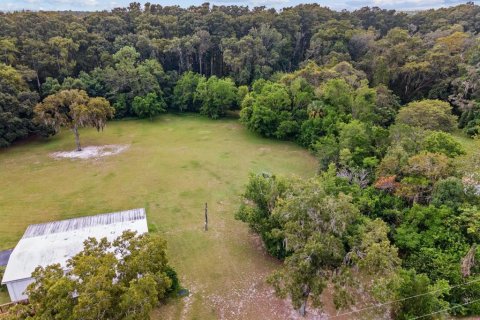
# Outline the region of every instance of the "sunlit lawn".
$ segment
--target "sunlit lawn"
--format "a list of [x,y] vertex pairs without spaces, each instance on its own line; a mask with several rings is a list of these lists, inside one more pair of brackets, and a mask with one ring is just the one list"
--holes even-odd
[[2,291],[1,293],[0,291],[0,304],[8,303],[10,300],[7,292]]
[[[278,263],[266,257],[244,223],[234,220],[234,214],[240,202],[240,195],[250,172],[270,172],[311,176],[316,171],[316,161],[308,152],[293,144],[263,139],[248,132],[234,119],[215,121],[191,115],[164,115],[151,122],[134,120],[110,122],[103,134],[90,129],[81,131],[82,145],[126,144],[131,145],[124,153],[95,160],[54,160],[48,155],[53,152],[74,149],[72,133],[66,131],[50,139],[23,143],[0,152],[0,179],[2,186],[0,197],[0,249],[13,248],[29,224],[140,207],[146,207],[151,229],[164,235],[169,245],[169,255],[185,286],[193,292],[189,299],[175,301],[155,312],[155,318],[163,314],[170,318],[201,319],[228,317],[226,304],[242,303],[242,296],[235,302],[236,291],[247,290],[253,281],[263,289],[264,278]],[[245,304],[241,312],[248,318],[259,318],[258,308],[267,317],[269,308]],[[203,231],[204,202],[208,202],[210,223],[208,232]],[[0,304],[5,296],[0,295]]]
[[455,160],[459,170],[467,175],[473,174],[480,175],[480,139],[473,139],[464,134],[462,131],[458,130],[454,135],[457,141],[461,143],[465,150],[466,154],[459,157]]

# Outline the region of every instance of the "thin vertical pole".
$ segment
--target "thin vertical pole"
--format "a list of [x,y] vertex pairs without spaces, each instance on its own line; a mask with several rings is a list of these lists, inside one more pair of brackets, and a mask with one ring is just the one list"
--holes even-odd
[[208,210],[207,203],[205,203],[205,225],[204,227],[205,231],[208,231]]

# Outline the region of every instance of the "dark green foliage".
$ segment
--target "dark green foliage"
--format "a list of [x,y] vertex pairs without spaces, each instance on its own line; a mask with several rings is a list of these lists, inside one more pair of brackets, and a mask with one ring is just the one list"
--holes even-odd
[[340,125],[339,144],[340,152],[344,151],[348,151],[348,154],[343,159],[339,159],[347,166],[361,166],[363,162],[363,159],[371,154],[373,145],[369,134],[367,131],[367,127],[364,123],[354,119],[351,123]]
[[[456,239],[450,239],[448,230],[450,226],[447,224],[447,220],[453,217],[453,211],[449,208],[444,207],[438,208],[433,206],[425,207],[417,205],[406,211],[402,219],[402,223],[396,230],[395,240],[398,246],[407,252],[414,252],[422,246],[430,247],[438,245],[445,248],[449,246],[456,245]],[[428,270],[417,270],[420,271],[430,271]]]
[[314,59],[320,64],[325,64],[340,60],[348,60],[350,59],[348,47],[349,40],[353,34],[353,27],[345,20],[329,20],[329,21],[321,25],[316,33],[312,37],[310,44],[310,47],[307,52],[307,56]]
[[[470,237],[475,227],[474,216],[468,210],[458,215],[455,210],[444,206],[439,208],[434,206],[424,207],[416,205],[405,213],[402,224],[396,230],[395,239],[397,244],[405,256],[404,265],[409,268],[414,268],[417,273],[424,273],[431,279],[435,281],[448,281],[449,285],[460,284],[476,269],[468,261],[465,265],[465,258],[478,240]],[[459,301],[466,295],[464,290],[456,290],[449,294],[449,301]],[[478,291],[474,296],[478,299]]]
[[303,109],[304,110],[311,104],[314,99],[314,87],[310,84],[304,79],[304,78],[300,77],[291,82],[289,86],[289,91],[294,109],[299,110]]
[[63,80],[63,83],[61,83],[55,78],[47,77],[45,81],[41,87],[41,92],[43,97],[57,93],[62,90],[77,89],[82,90],[86,90],[87,84],[80,78],[76,78],[68,77]]
[[323,125],[323,119],[317,118],[308,119],[302,123],[298,140],[301,145],[305,147],[310,148],[316,144],[319,140],[325,133]]
[[54,132],[51,128],[38,124],[33,121],[34,116],[33,109],[39,99],[38,93],[30,91],[20,72],[13,67],[0,63],[0,148],[8,146],[15,141],[26,137],[30,134],[38,134],[46,136]]
[[[95,68],[89,75],[83,74],[81,75],[85,84],[87,92],[106,96],[110,101],[114,107],[118,118],[134,115],[133,104],[133,99],[139,96],[144,97],[151,93],[156,95],[159,101],[165,101],[164,91],[170,91],[169,85],[168,76],[164,71],[162,66],[157,60],[151,59],[139,61],[140,55],[134,47],[126,46],[121,48],[112,56],[113,60],[113,65],[102,69]],[[166,108],[163,104],[161,108]]]
[[42,88],[42,94],[45,96],[51,95],[56,93],[62,89],[62,87],[58,80],[50,77],[47,77],[45,81],[42,85],[41,90]]
[[176,108],[180,111],[187,111],[198,112],[201,105],[199,99],[195,99],[197,87],[201,80],[204,81],[201,75],[192,72],[188,72],[183,74],[177,82],[174,88],[173,93],[173,102]]
[[281,114],[284,115],[285,120],[281,120],[279,125],[278,126],[275,134],[276,138],[285,140],[296,137],[297,134],[299,130],[299,126],[297,122],[293,120],[289,120],[289,118],[288,114]]
[[480,117],[478,118],[476,118],[468,122],[464,129],[465,129],[465,133],[473,137],[473,136],[477,136],[480,132]]
[[283,244],[283,239],[273,232],[279,226],[279,222],[272,215],[277,199],[283,197],[289,188],[290,182],[284,179],[264,173],[257,175],[250,175],[250,179],[243,196],[245,200],[236,214],[236,218],[246,223],[256,232],[260,234],[268,252],[272,255],[278,258],[282,258],[286,256],[287,252]]
[[358,195],[354,197],[354,200],[361,212],[365,215],[371,218],[380,218],[390,225],[394,226],[398,224],[401,216],[401,212],[406,206],[405,202],[401,199],[385,192],[376,189],[370,186],[370,187],[363,189],[357,193]]
[[443,132],[433,132],[427,136],[424,141],[424,146],[425,150],[435,153],[442,153],[452,158],[460,155],[465,154],[465,151],[460,143],[455,140],[450,134]]
[[[17,12],[0,15],[1,62],[20,70],[30,89],[45,97],[61,90],[75,89],[84,90],[92,97],[105,97],[115,106],[117,119],[134,115],[133,98],[153,92],[171,108],[197,112],[203,105],[203,113],[211,117],[223,117],[226,108],[238,108],[247,94],[244,86],[233,105],[217,96],[208,102],[194,95],[201,77],[235,78],[236,83],[251,86],[258,105],[272,110],[289,112],[274,120],[261,108],[252,129],[269,137],[294,140],[311,149],[320,135],[336,134],[336,123],[349,122],[351,118],[387,128],[392,123],[400,106],[398,96],[403,103],[429,98],[448,100],[454,107],[455,114],[461,115],[460,127],[473,136],[478,132],[479,63],[476,16],[480,10],[478,5],[470,4],[408,15],[390,10],[363,8],[354,12],[336,12],[316,4],[300,5],[281,11],[259,8],[253,9],[237,6],[193,6],[186,8],[146,4],[144,8],[136,4],[131,8],[106,12],[90,12],[85,14],[46,12]],[[323,119],[321,123],[302,125],[308,118],[308,105],[319,100],[331,111],[316,115]],[[4,126],[18,132],[18,137],[23,137],[27,131],[18,129],[19,124],[10,116],[2,115]],[[263,85],[254,85],[255,80],[263,80],[271,88],[261,93]],[[435,126],[438,130],[451,130],[446,116],[443,128]]]
[[126,94],[122,93],[121,93],[117,95],[115,100],[117,100],[111,105],[113,106],[115,110],[115,114],[117,118],[127,117],[129,115],[130,111],[129,112],[128,98]]
[[225,116],[227,111],[235,107],[237,100],[237,88],[231,79],[220,79],[212,75],[208,80],[203,79],[198,83],[194,99],[196,101],[201,105],[200,109],[200,113],[214,119]]
[[155,116],[166,111],[166,106],[165,101],[161,97],[159,98],[156,93],[150,93],[143,97],[138,96],[134,98],[132,106],[133,111],[138,117],[143,118],[148,118],[152,119]]
[[[418,298],[402,301],[396,311],[397,315],[396,319],[411,319],[418,316],[422,316],[432,314],[449,307],[449,303],[444,300],[450,290],[448,282],[444,281],[439,281],[433,284],[426,274],[416,274],[414,270],[406,270],[401,273],[401,285],[399,289],[399,299],[420,295]],[[438,313],[424,318],[427,319],[437,319]],[[430,294],[425,293],[435,291],[434,293]]]
[[[89,73],[82,71],[80,73],[78,79],[84,84],[85,88],[84,90],[91,96],[107,96],[107,89],[104,78],[102,74],[103,70],[98,68],[96,68]],[[117,101],[122,98],[117,97]]]
[[466,198],[465,187],[460,179],[454,177],[450,177],[443,180],[438,181],[434,186],[432,194],[432,198],[431,203],[436,206],[445,205],[452,208],[456,208],[461,205]]
[[[246,109],[242,110],[242,122],[246,124],[249,129],[262,135],[268,137],[274,137],[278,127],[279,123],[279,115],[272,110],[265,107],[261,106],[254,105],[250,110]],[[249,112],[250,114],[248,117],[246,116]]]
[[292,94],[297,98],[296,103],[300,107],[307,102],[304,100],[307,99],[303,94],[305,90],[310,90],[308,86],[303,86],[299,83],[295,83],[295,89],[289,93],[289,89],[286,85],[263,80],[257,80],[252,87],[252,92],[245,97],[242,104],[241,121],[251,130],[267,137],[273,137],[281,139],[295,139],[300,129],[300,125],[295,118],[296,115],[293,110]]
[[393,123],[396,115],[400,107],[400,102],[397,96],[395,96],[385,85],[381,85],[376,87],[376,98],[375,102],[373,118],[375,123],[382,126],[387,127]]
[[170,280],[171,280],[171,284],[169,288],[166,291],[167,296],[175,296],[181,289],[180,281],[178,277],[177,273],[174,268],[168,265],[165,269],[165,273]]
[[247,34],[239,39],[235,37],[222,39],[223,57],[226,64],[230,69],[236,71],[236,79],[238,83],[245,84],[251,83],[254,79],[267,78],[272,74],[274,70],[279,68],[287,53],[287,39],[283,39],[282,34],[278,32],[275,28],[263,23],[258,27],[252,27]]
[[329,135],[322,137],[318,137],[314,147],[319,158],[321,168],[326,169],[331,162],[350,169],[357,168],[365,168],[371,170],[377,166],[379,161],[377,157],[382,158],[384,155],[387,144],[387,137],[388,131],[380,127],[373,126],[369,126],[365,123],[358,120],[353,120],[348,123],[339,123],[336,128],[338,131],[338,135]]
[[321,88],[321,98],[326,104],[331,106],[335,108],[337,113],[352,113],[352,108],[354,96],[352,86],[347,83],[344,79],[332,79],[323,84]]
[[479,134],[480,132],[480,104],[477,102],[474,106],[463,112],[459,120],[459,127],[464,129],[465,133],[469,135],[470,136],[474,136]]
[[[407,319],[443,309],[469,299],[479,299],[474,284],[450,290],[450,286],[459,285],[474,278],[478,271],[476,266],[464,262],[470,251],[476,249],[475,244],[479,239],[478,208],[473,206],[460,209],[466,198],[461,180],[451,177],[438,181],[433,188],[432,205],[426,206],[416,204],[409,208],[408,203],[392,194],[369,187],[363,189],[343,178],[336,177],[335,167],[330,164],[327,173],[308,181],[292,180],[282,192],[272,192],[274,184],[269,176],[252,176],[247,190],[249,194],[248,200],[241,208],[237,217],[246,222],[256,231],[260,233],[269,253],[279,256],[278,249],[283,248],[284,268],[268,278],[280,296],[289,296],[301,313],[305,311],[306,297],[310,297],[313,304],[325,287],[327,278],[320,276],[322,268],[338,269],[338,276],[330,279],[335,285],[334,301],[338,307],[347,306],[353,301],[349,293],[353,285],[347,280],[351,275],[342,265],[340,256],[344,255],[361,270],[365,264],[370,272],[376,265],[390,266],[383,279],[371,287],[363,284],[365,291],[368,287],[374,297],[381,289],[384,294],[391,294],[401,301],[391,309],[398,319]],[[349,218],[345,231],[350,236],[345,239],[337,238],[341,229],[334,229],[334,237],[330,237],[325,229],[330,223],[320,224],[318,232],[323,236],[316,239],[315,232],[309,234],[320,220],[321,213],[334,203],[338,206],[345,194],[351,195],[349,213],[360,211],[355,219]],[[355,238],[366,246],[371,235],[375,240],[381,228],[391,237],[398,248],[404,270],[394,267],[398,262],[395,247],[390,247],[389,241],[376,243],[357,257],[360,246]],[[371,224],[365,216],[376,218],[380,225],[373,227],[376,235],[365,233],[362,229]],[[477,304],[456,309],[454,313],[475,314]],[[409,302],[401,299],[435,290],[433,295],[425,295]],[[420,178],[406,177],[404,182],[413,185]],[[336,222],[341,221],[343,216],[340,211],[335,214]],[[336,197],[330,202],[322,202],[325,197]],[[423,172],[421,160],[416,160],[421,165],[417,172]],[[365,257],[366,252],[372,252],[371,258]],[[382,250],[379,243],[385,243],[386,247]],[[308,264],[301,261],[308,256]],[[428,178],[423,178],[428,185]]]
[[[2,15],[0,38],[2,50],[0,62],[13,65],[25,65],[37,74],[33,77],[38,90],[47,77],[57,78],[60,84],[67,77],[78,78],[81,72],[89,72],[97,68],[104,70],[117,62],[111,54],[126,46],[134,48],[138,53],[135,58],[142,60],[153,58],[161,62],[166,71],[181,73],[192,71],[206,76],[231,77],[241,84],[251,84],[255,79],[272,77],[276,72],[291,72],[306,64],[308,60],[314,60],[320,65],[330,66],[346,62],[356,65],[363,75],[359,78],[370,80],[373,85],[385,84],[405,102],[428,97],[457,100],[460,106],[479,98],[474,69],[478,62],[478,42],[474,38],[479,29],[476,18],[480,10],[478,5],[468,4],[445,9],[417,12],[413,15],[377,8],[363,8],[354,12],[336,12],[316,4],[298,5],[282,12],[263,8],[248,9],[240,6],[193,6],[186,8],[146,4],[144,8],[117,10],[110,12],[92,12],[85,14],[46,12],[20,12]],[[391,120],[390,111],[396,108],[381,103],[376,124],[388,124]],[[358,86],[354,75],[342,69],[344,79],[357,90]],[[328,80],[329,74],[322,74],[321,79]],[[86,90],[91,97],[98,95]]]
[[337,141],[335,137],[331,136],[326,136],[318,139],[314,146],[315,151],[318,158],[321,170],[326,170],[331,163],[338,163],[339,159],[339,154],[340,148]]

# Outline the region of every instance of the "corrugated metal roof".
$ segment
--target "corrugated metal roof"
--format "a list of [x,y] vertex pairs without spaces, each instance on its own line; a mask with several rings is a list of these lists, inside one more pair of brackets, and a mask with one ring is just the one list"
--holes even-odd
[[64,267],[67,260],[79,252],[83,249],[83,243],[87,238],[92,237],[99,239],[105,237],[110,241],[121,235],[124,231],[128,230],[137,231],[139,234],[148,232],[145,209],[144,208],[84,217],[33,225],[28,227],[22,238],[14,249],[10,257],[2,282],[3,283],[32,277],[31,274],[37,266],[45,266],[59,262]]
[[63,232],[86,228],[94,226],[104,225],[144,219],[146,218],[144,209],[133,209],[131,210],[97,215],[52,222],[40,224],[30,225],[25,232],[22,239],[40,236],[48,234]]

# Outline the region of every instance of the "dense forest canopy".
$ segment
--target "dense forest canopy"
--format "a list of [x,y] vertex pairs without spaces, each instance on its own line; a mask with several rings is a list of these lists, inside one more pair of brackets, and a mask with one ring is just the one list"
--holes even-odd
[[[174,90],[175,85],[184,72],[193,72],[202,77],[193,79],[180,79],[180,85],[206,77],[229,77],[238,85],[251,85],[256,79],[268,79],[289,85],[294,78],[302,77],[306,82],[295,86],[317,86],[327,79],[338,77],[338,72],[354,88],[370,85],[381,91],[377,98],[385,105],[392,96],[387,96],[390,91],[404,103],[423,98],[440,99],[452,103],[456,115],[461,116],[460,123],[472,135],[478,131],[480,112],[475,100],[479,98],[480,7],[471,3],[454,7],[417,12],[413,14],[367,7],[351,12],[337,12],[313,3],[285,8],[280,11],[264,7],[224,6],[211,6],[207,3],[187,8],[149,4],[131,3],[129,7],[90,13],[66,12],[0,12],[0,58],[1,64],[0,145],[7,146],[15,140],[34,133],[50,134],[49,128],[39,128],[33,119],[32,106],[41,99],[62,89],[82,89],[92,96],[104,96],[114,105],[116,117],[133,116],[149,117],[168,108],[193,111],[202,109],[205,114],[215,117],[224,115],[227,108],[240,108],[240,98],[222,102],[221,110],[214,110],[197,95],[188,106]],[[293,123],[285,124],[282,132],[271,134],[281,138],[292,138],[299,123],[298,115]],[[391,122],[391,109],[383,105],[379,121]],[[148,94],[158,100],[154,108],[144,102]],[[307,94],[302,94],[303,107],[312,100]],[[178,88],[177,93],[185,94],[186,88]],[[138,100],[134,109],[133,99],[139,96]],[[227,84],[220,81],[219,90]],[[218,86],[211,83],[210,88]]]
[[[330,285],[334,288],[335,308],[344,309],[355,303],[368,305],[389,301],[399,301],[387,310],[392,317],[405,319],[446,312],[461,315],[480,314],[480,282],[478,260],[479,176],[467,176],[456,165],[456,159],[467,152],[454,136],[460,129],[471,138],[480,132],[480,6],[470,3],[454,7],[408,13],[372,8],[338,12],[315,4],[298,5],[278,11],[263,7],[211,6],[207,3],[187,8],[131,3],[129,7],[90,13],[60,12],[24,12],[0,13],[0,147],[33,134],[49,135],[55,132],[50,124],[39,122],[38,110],[47,102],[74,92],[111,103],[116,118],[137,116],[151,118],[164,111],[197,112],[214,119],[225,116],[232,110],[237,111],[241,121],[249,130],[270,138],[294,141],[315,153],[319,159],[320,174],[308,180],[289,179],[266,173],[251,176],[237,218],[245,222],[261,236],[268,253],[284,261],[284,267],[269,278],[278,295],[291,298],[295,307],[305,314],[308,301],[320,306],[322,292]],[[412,302],[410,296],[423,297]],[[360,286],[364,295],[356,295]]]
[[[90,13],[60,12],[24,12],[0,13],[0,61],[7,66],[2,66],[1,132],[2,145],[7,145],[14,140],[36,130],[29,123],[31,106],[39,97],[31,96],[26,103],[24,96],[29,92],[37,92],[42,98],[61,89],[85,89],[90,96],[105,96],[115,105],[117,117],[136,114],[146,116],[143,112],[135,112],[132,107],[134,97],[155,93],[162,106],[154,109],[174,108],[173,87],[182,74],[189,71],[205,76],[230,77],[238,85],[250,85],[257,79],[280,79],[284,73],[298,71],[311,84],[315,85],[327,78],[334,77],[329,70],[340,63],[351,66],[351,70],[339,70],[357,75],[356,81],[349,75],[350,84],[356,87],[363,80],[373,87],[385,86],[405,103],[422,98],[441,99],[452,103],[456,114],[462,116],[460,125],[474,133],[478,124],[478,107],[474,101],[479,98],[479,55],[480,7],[471,3],[450,8],[423,11],[412,14],[366,7],[352,12],[337,12],[315,4],[309,4],[286,8],[280,11],[263,7],[250,8],[242,6],[211,6],[207,3],[187,8],[149,4],[130,3],[130,7]],[[19,106],[12,109],[11,103]]]

